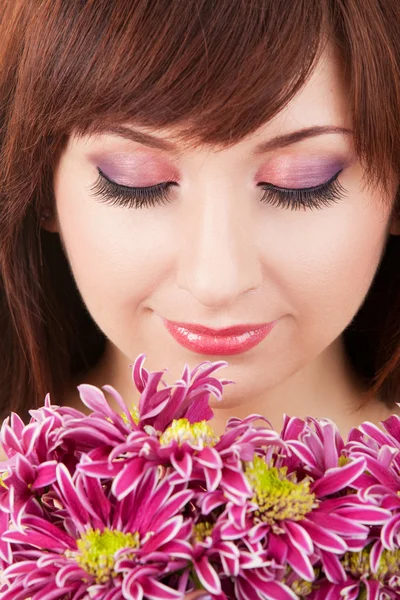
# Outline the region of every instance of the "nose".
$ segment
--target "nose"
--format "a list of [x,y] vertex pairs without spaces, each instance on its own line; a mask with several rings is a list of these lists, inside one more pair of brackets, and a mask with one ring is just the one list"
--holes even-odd
[[190,215],[185,216],[178,259],[177,282],[178,286],[187,291],[203,305],[212,308],[221,308],[231,305],[243,294],[260,286],[262,274],[255,236],[254,226],[251,222],[251,214],[242,207],[240,202],[235,203],[235,198],[220,198],[215,194],[207,199],[201,198]]

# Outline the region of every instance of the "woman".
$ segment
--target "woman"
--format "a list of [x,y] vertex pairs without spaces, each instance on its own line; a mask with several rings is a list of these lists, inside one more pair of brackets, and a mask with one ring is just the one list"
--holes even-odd
[[222,404],[213,403],[215,431],[222,430],[228,417],[259,413],[280,428],[283,414],[332,418],[344,436],[363,420],[378,422],[399,410],[400,392],[400,282],[398,271],[400,216],[398,191],[400,168],[400,9],[397,0],[306,0],[198,1],[160,0],[69,2],[38,0],[2,0],[0,29],[1,223],[1,345],[0,400],[3,418],[11,409],[24,416],[50,391],[54,404],[66,404],[84,410],[75,387],[80,383],[111,384],[135,403],[129,365],[143,351],[149,371],[169,368],[164,379],[170,384],[178,378],[185,363],[193,367],[203,360],[229,360],[221,375],[236,382],[226,388]]

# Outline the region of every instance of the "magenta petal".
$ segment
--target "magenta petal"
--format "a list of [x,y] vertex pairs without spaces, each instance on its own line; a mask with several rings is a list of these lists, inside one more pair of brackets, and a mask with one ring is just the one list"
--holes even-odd
[[329,529],[332,532],[337,534],[365,539],[369,530],[367,526],[363,525],[352,519],[332,513],[328,513],[321,511],[314,511],[307,517],[320,527]]
[[10,542],[19,543],[31,545],[41,549],[65,551],[65,548],[64,544],[56,540],[52,537],[42,533],[38,533],[30,530],[29,533],[23,533],[16,530],[4,532],[2,538],[2,540]]
[[134,363],[133,368],[132,374],[133,382],[139,392],[143,392],[148,380],[148,371],[142,366],[147,356],[143,353],[137,357]]
[[17,477],[27,485],[33,483],[35,476],[35,471],[31,464],[24,455],[17,453],[15,466],[15,470]]
[[367,463],[366,467],[370,474],[371,475],[382,484],[388,487],[393,489],[393,484],[397,488],[393,475],[386,465],[382,464],[377,460],[373,458],[366,457]]
[[313,469],[317,469],[317,465],[314,454],[311,451],[306,445],[301,442],[297,440],[289,441],[289,446],[296,455],[304,465],[307,465]]
[[352,506],[341,509],[338,509],[337,513],[346,517],[355,519],[364,524],[373,525],[377,525],[385,523],[391,515],[389,511],[375,506],[367,505],[360,505],[358,506]]
[[203,397],[197,401],[192,403],[189,407],[184,416],[189,420],[190,423],[195,423],[204,420],[208,421],[212,419],[214,415],[214,413],[209,405],[208,397]]
[[266,523],[260,522],[255,525],[250,529],[249,534],[249,539],[250,537],[252,544],[256,544],[262,541],[267,537],[268,533],[267,534],[269,527]]
[[137,485],[144,470],[146,461],[142,458],[134,458],[125,464],[124,469],[114,478],[112,485],[112,492],[118,500],[125,498]]
[[2,600],[26,600],[27,596],[26,597],[27,590],[26,592],[26,587],[23,582],[19,582],[13,584],[12,588],[7,591],[2,592],[1,597]]
[[58,587],[63,587],[68,584],[68,580],[77,581],[81,580],[87,574],[80,566],[73,562],[68,562],[65,566],[61,567],[56,573],[55,582]]
[[177,536],[181,528],[183,523],[183,519],[182,515],[177,515],[158,528],[154,534],[144,544],[142,548],[143,552],[147,553],[157,550],[161,546],[165,544]]
[[11,448],[17,452],[23,454],[23,449],[16,435],[9,425],[8,425],[4,421],[1,432],[2,440],[3,445]]
[[27,574],[38,569],[34,561],[30,560],[25,560],[27,561],[22,561],[14,563],[8,566],[5,573],[10,579],[15,577],[16,575]]
[[137,426],[133,419],[128,406],[127,406],[122,397],[119,393],[113,386],[109,385],[103,385],[103,389],[111,394],[116,401],[120,408],[122,413],[124,413],[129,422],[129,426],[136,430]]
[[269,538],[268,551],[271,556],[280,564],[286,563],[287,559],[287,555],[288,547],[282,538],[278,535],[271,535]]
[[[163,390],[163,395],[164,399],[161,401],[154,407],[150,410],[149,410],[145,413],[141,414],[141,421],[145,421],[158,416],[168,405],[169,401],[169,390]],[[157,429],[157,420],[154,424]]]
[[9,523],[9,517],[8,513],[6,513],[0,510],[0,557],[8,563],[11,563],[12,559],[12,553],[10,544],[7,542],[2,540],[1,536],[3,532],[7,530]]
[[78,493],[84,502],[84,505],[89,514],[90,514],[97,520],[104,524],[108,523],[109,516],[111,511],[111,504],[107,497],[106,497],[101,484],[97,478],[81,476],[77,478],[76,485]]
[[58,527],[57,527],[49,521],[39,517],[27,515],[22,517],[22,525],[30,528],[53,538],[58,542],[64,546],[68,549],[76,549],[76,543],[74,539]]
[[192,498],[194,493],[190,488],[186,490],[182,490],[174,494],[165,502],[160,503],[160,509],[156,513],[152,515],[151,526],[153,529],[157,529],[168,519],[178,513],[180,513]]
[[184,540],[175,539],[177,540],[171,540],[162,546],[162,550],[170,557],[176,557],[184,559],[190,561],[192,557],[192,547],[190,543]]
[[304,528],[308,531],[315,545],[329,552],[340,554],[346,552],[348,548],[347,545],[342,538],[325,528],[321,528],[310,520],[305,518],[302,523]]
[[188,481],[191,475],[192,471],[193,463],[192,458],[189,452],[184,452],[182,457],[177,458],[176,453],[172,453],[170,459],[172,465],[181,476],[187,481]]
[[73,592],[76,588],[76,584],[65,586],[61,589],[55,587],[53,581],[40,590],[36,594],[32,595],[32,600],[60,600],[67,595],[68,596],[69,592]]
[[288,520],[284,523],[284,527],[291,542],[293,544],[297,547],[300,552],[304,552],[309,555],[313,552],[313,541],[308,533],[305,528],[293,521]]
[[228,521],[224,523],[223,523],[221,527],[221,535],[222,539],[227,540],[235,540],[240,538],[244,535],[242,529],[238,529],[234,524]]
[[396,534],[400,533],[400,513],[399,513],[387,521],[383,526],[381,532],[381,538],[384,545],[386,549],[391,550],[395,550],[397,546],[395,539]]
[[375,440],[380,446],[387,445],[391,446],[393,444],[393,440],[383,431],[378,426],[373,423],[367,421],[362,423],[358,428],[361,432]]
[[56,479],[56,468],[57,462],[54,460],[43,463],[38,466],[36,474],[36,478],[32,486],[33,491],[34,490],[51,485]]
[[87,512],[83,507],[81,500],[78,495],[67,467],[63,463],[59,463],[56,468],[57,480],[63,500],[67,505],[70,513],[73,518],[77,520],[80,524],[84,525],[88,522],[89,516]]
[[301,552],[294,546],[288,545],[287,561],[290,565],[299,575],[301,577],[307,581],[313,581],[315,578],[315,574],[311,563],[307,555]]
[[221,555],[220,558],[224,573],[228,577],[237,577],[239,573],[240,567],[239,560],[237,557],[233,558]]
[[[26,426],[22,432],[22,444],[26,449],[25,456],[31,456],[35,449],[41,435],[41,427],[39,427],[37,423],[31,423]],[[56,419],[52,419],[53,421]]]
[[211,491],[215,491],[218,487],[221,481],[222,477],[222,471],[218,469],[211,469],[205,468],[204,471],[205,478],[206,480],[206,484],[207,490]]
[[240,497],[244,499],[252,496],[252,490],[247,480],[244,475],[240,472],[236,470],[225,467],[223,470],[223,476],[222,483],[225,488],[234,495]]
[[361,475],[365,468],[366,463],[364,458],[355,459],[355,460],[342,467],[328,469],[323,477],[322,477],[313,484],[311,491],[320,497],[329,495],[340,491],[352,483],[357,477]]
[[196,462],[204,467],[207,467],[211,469],[222,468],[223,464],[221,457],[218,451],[211,447],[206,446],[201,450],[197,452],[196,458]]
[[98,412],[112,418],[114,417],[114,411],[110,407],[108,403],[102,390],[90,384],[82,384],[78,386],[79,395],[81,399],[84,404],[94,412]]
[[11,422],[10,424],[12,429],[16,434],[18,438],[20,438],[26,426],[24,422],[19,416],[17,413],[13,412],[11,414]]
[[121,461],[114,461],[111,465],[106,461],[94,461],[90,462],[82,462],[77,465],[76,470],[86,475],[87,476],[99,478],[114,478],[123,470],[125,463]]
[[321,422],[320,425],[322,429],[323,437],[323,444],[324,450],[323,457],[325,466],[327,469],[336,467],[338,463],[338,458],[344,446],[344,442],[337,427],[333,422],[328,421],[326,422]]
[[215,491],[204,494],[204,498],[202,501],[202,513],[205,515],[209,514],[213,510],[218,507],[226,503],[226,498],[220,490],[215,490]]
[[375,543],[374,544],[370,553],[370,564],[372,571],[376,573],[379,567],[380,559],[381,559],[384,548],[381,542],[379,541]]
[[200,581],[205,589],[209,592],[213,594],[217,594],[221,593],[221,583],[218,575],[214,568],[211,565],[206,555],[204,555],[199,561],[195,561],[194,565],[195,571]]
[[182,593],[171,588],[154,579],[146,578],[143,582],[143,591],[147,600],[182,600]]
[[381,585],[379,581],[373,580],[367,580],[366,579],[365,584],[367,591],[367,595],[366,600],[379,600],[379,598],[384,597],[380,595]]
[[[81,426],[77,426],[72,429],[67,429],[60,435],[60,439],[65,437],[68,438],[72,438],[76,442],[80,443],[85,444],[89,447],[96,447],[100,444],[108,445],[112,439],[112,437],[110,441],[110,436],[105,433],[101,432],[98,428],[92,428],[87,425],[83,425]],[[116,430],[113,427],[113,434]]]
[[400,416],[395,414],[393,414],[385,420],[383,421],[382,422],[384,426],[386,431],[396,440],[400,442]]
[[343,567],[339,560],[339,556],[331,553],[322,551],[322,562],[324,570],[324,573],[328,580],[333,583],[340,583],[346,581],[347,577]]
[[257,587],[260,589],[268,600],[299,600],[299,597],[291,590],[287,586],[283,584],[278,581],[269,581],[267,582],[260,582]]

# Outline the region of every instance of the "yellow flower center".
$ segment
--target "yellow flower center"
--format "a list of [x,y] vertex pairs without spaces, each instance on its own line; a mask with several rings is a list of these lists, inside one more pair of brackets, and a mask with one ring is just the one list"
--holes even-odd
[[294,593],[299,596],[302,597],[308,596],[313,590],[313,586],[312,582],[300,579],[296,579],[291,585],[291,588]]
[[207,521],[203,521],[205,522],[200,522],[194,525],[192,531],[192,537],[195,542],[203,542],[207,537],[212,535],[213,525]]
[[338,461],[338,466],[341,467],[342,467],[350,463],[350,459],[347,457],[343,455],[340,455]]
[[[286,567],[284,576],[282,580],[299,598],[304,598],[311,594],[314,589],[313,582],[307,581],[300,578],[295,574],[296,579],[293,576],[294,572],[292,568],[287,565]],[[318,567],[314,567],[314,572],[317,580],[320,574],[320,570]]]
[[357,578],[362,575],[368,575],[369,579],[374,579],[380,581],[390,576],[398,574],[400,561],[400,549],[398,549],[391,551],[384,549],[382,553],[376,574],[372,572],[370,564],[370,553],[371,547],[369,547],[360,552],[348,552],[343,556],[342,561],[345,570]]
[[316,506],[314,494],[310,493],[310,481],[305,479],[297,483],[294,474],[287,476],[287,467],[270,467],[263,458],[255,455],[253,461],[246,463],[245,474],[254,492],[252,501],[258,505],[258,509],[253,513],[256,520],[260,520],[272,525],[277,521],[288,519],[299,521]]
[[182,418],[183,419],[173,420],[171,425],[162,433],[159,440],[161,445],[167,445],[173,440],[177,441],[180,446],[185,442],[188,442],[194,445],[203,444],[201,445],[213,446],[219,441],[219,437],[215,435],[215,433],[206,420],[194,423],[190,423],[188,419]]
[[[133,420],[136,425],[138,424],[140,419],[139,415],[139,411],[137,405],[133,405],[129,412]],[[129,425],[130,423],[128,417],[125,412],[121,414],[121,415],[125,423],[125,424]]]
[[106,527],[102,533],[99,529],[94,530],[90,529],[77,541],[78,551],[66,551],[66,556],[73,559],[84,569],[95,578],[97,584],[106,583],[111,577],[115,577],[114,567],[115,563],[115,553],[119,550],[123,548],[134,550],[139,547],[139,533],[126,533],[116,530],[111,530]]
[[5,488],[8,489],[8,486],[4,483],[4,479],[6,479],[8,477],[9,473],[8,471],[4,471],[4,472],[0,474],[0,485]]

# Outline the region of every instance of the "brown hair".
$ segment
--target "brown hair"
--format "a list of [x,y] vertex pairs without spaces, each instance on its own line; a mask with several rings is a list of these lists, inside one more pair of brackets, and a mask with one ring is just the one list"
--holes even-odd
[[[42,230],[39,217],[43,207],[54,205],[53,172],[71,133],[96,133],[106,124],[131,122],[152,128],[178,126],[188,143],[232,145],[276,115],[303,86],[316,63],[329,31],[343,59],[344,72],[349,82],[349,99],[354,115],[354,137],[357,152],[364,158],[370,180],[385,183],[389,172],[400,175],[400,3],[396,0],[235,0],[113,0],[1,0],[0,13],[0,411],[3,416],[13,409],[26,418],[28,409],[42,404],[46,392],[56,393],[76,375],[96,364],[104,348],[105,339],[85,308],[57,235]],[[400,398],[400,311],[399,240],[390,236],[382,260],[362,307],[344,333],[349,357],[362,377],[377,390],[389,405]]]

